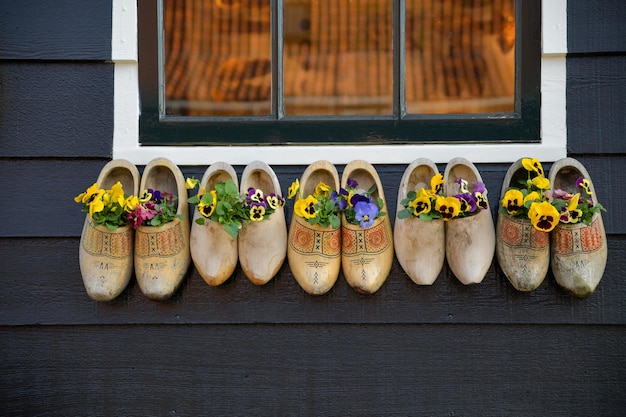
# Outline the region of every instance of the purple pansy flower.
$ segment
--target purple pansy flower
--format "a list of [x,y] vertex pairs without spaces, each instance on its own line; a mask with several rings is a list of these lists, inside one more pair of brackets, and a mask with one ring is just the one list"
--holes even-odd
[[352,205],[352,206],[356,208],[356,205],[360,202],[371,203],[371,199],[368,197],[361,194],[354,194],[351,199],[350,202]]
[[468,213],[473,213],[477,207],[477,203],[475,198],[473,194],[467,193],[462,194],[458,194],[453,197],[457,198],[461,204],[460,212],[465,213],[470,212]]
[[379,211],[378,206],[372,203],[364,201],[360,201],[354,205],[355,211],[355,218],[359,223],[362,228],[366,228],[371,226],[374,222]]
[[348,204],[345,198],[341,198],[340,194],[339,194],[335,191],[334,190],[331,194],[330,198],[337,204],[338,208],[342,211],[346,209],[348,205]]
[[156,202],[156,203],[160,203],[161,202],[163,197],[162,196],[160,191],[148,188],[148,192],[152,195],[152,200]]

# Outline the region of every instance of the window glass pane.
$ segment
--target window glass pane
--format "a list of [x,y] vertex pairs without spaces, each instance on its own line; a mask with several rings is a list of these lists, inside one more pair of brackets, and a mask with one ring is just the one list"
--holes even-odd
[[406,90],[407,112],[415,114],[509,112],[514,111],[515,77],[515,27],[514,0],[406,0],[406,68]]
[[164,0],[164,18],[165,99],[166,115],[203,116],[242,116],[271,114],[271,46],[270,23],[270,0]]
[[284,107],[286,115],[356,115],[393,114],[393,75],[392,24],[393,0],[284,0]]

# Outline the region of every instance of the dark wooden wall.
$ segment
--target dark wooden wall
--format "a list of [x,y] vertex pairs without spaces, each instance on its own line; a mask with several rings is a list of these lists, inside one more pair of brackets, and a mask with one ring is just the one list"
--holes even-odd
[[[610,244],[606,273],[595,295],[580,301],[559,288],[550,274],[537,290],[527,295],[515,291],[494,262],[483,284],[463,287],[446,268],[432,287],[415,286],[395,263],[387,283],[373,296],[356,295],[341,276],[333,291],[319,298],[304,294],[285,265],[275,279],[262,288],[251,285],[240,270],[221,288],[208,287],[193,268],[173,300],[160,303],[145,300],[134,281],[114,303],[94,303],[85,294],[78,266],[78,245],[83,217],[72,198],[90,184],[111,155],[113,120],[113,68],[110,49],[111,1],[99,2],[24,0],[0,3],[0,184],[3,198],[0,207],[0,415],[385,415],[490,416],[535,415],[558,416],[623,415],[626,408],[626,291],[626,216],[623,211],[626,87],[626,4],[619,0],[602,2],[602,7],[584,0],[568,1],[567,117],[569,153],[587,165],[601,200],[610,211],[604,217]],[[390,207],[395,207],[395,193],[405,165],[378,166]],[[479,165],[490,190],[498,190],[507,167],[504,163]],[[302,166],[275,167],[284,188],[304,170]],[[183,172],[200,177],[206,166],[186,166]],[[490,201],[496,207],[497,191],[491,191]]]

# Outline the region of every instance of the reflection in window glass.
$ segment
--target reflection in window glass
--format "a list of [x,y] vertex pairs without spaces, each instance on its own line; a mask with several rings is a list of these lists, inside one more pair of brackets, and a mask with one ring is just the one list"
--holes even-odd
[[515,29],[514,0],[406,0],[406,16],[405,59],[407,114],[510,112],[514,111],[515,75]]
[[271,63],[270,0],[164,0],[164,41],[166,114],[192,116],[242,116],[271,114],[270,100],[271,88]]
[[393,52],[392,47],[393,29],[392,24],[393,2],[388,0],[285,0],[284,19],[284,65],[285,115],[332,115],[393,114]]
[[[394,49],[393,0],[283,0],[283,28],[278,28],[283,40],[283,105],[285,115],[391,115],[399,97],[394,98],[393,54],[404,52],[404,80],[394,80],[404,93],[406,114],[442,114],[508,112],[514,111],[515,79],[515,29],[514,0],[405,0],[404,5],[405,15],[404,50]],[[280,114],[282,109],[272,109],[272,73],[271,23],[271,0],[164,0],[164,45],[166,114],[188,116],[263,116]]]

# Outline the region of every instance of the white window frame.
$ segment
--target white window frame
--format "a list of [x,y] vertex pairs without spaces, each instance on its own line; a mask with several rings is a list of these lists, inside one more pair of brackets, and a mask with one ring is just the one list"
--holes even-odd
[[220,161],[225,161],[233,165],[246,165],[255,160],[261,160],[271,165],[307,165],[323,158],[334,164],[344,164],[356,159],[362,159],[374,164],[408,164],[418,157],[426,157],[437,163],[445,163],[454,157],[462,156],[476,163],[509,163],[525,156],[535,157],[545,162],[553,162],[567,155],[566,99],[567,9],[567,0],[542,0],[541,112],[541,143],[504,143],[355,145],[225,146],[142,146],[139,142],[139,123],[140,101],[138,75],[137,12],[136,0],[112,0],[112,61],[114,65],[114,110],[113,159],[124,158],[137,165],[144,165],[154,158],[165,156],[178,165],[208,165]]

